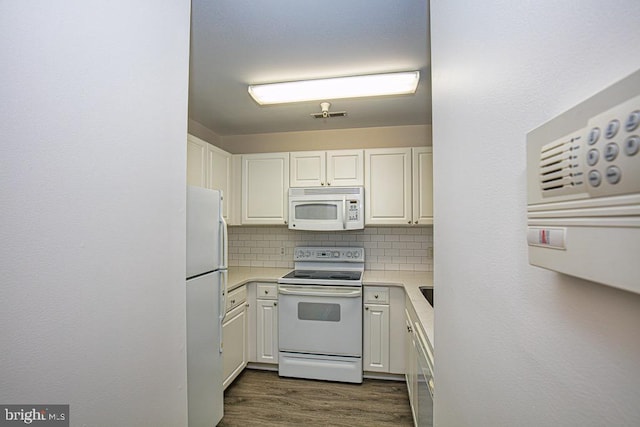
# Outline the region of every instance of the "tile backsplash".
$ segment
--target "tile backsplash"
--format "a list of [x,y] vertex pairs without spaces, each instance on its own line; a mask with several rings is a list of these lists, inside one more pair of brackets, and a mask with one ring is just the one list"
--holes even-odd
[[364,230],[333,232],[294,231],[282,226],[229,226],[229,266],[276,267],[293,268],[293,249],[298,246],[352,246],[365,248],[365,268],[372,270],[390,270],[433,271],[433,227],[368,227]]

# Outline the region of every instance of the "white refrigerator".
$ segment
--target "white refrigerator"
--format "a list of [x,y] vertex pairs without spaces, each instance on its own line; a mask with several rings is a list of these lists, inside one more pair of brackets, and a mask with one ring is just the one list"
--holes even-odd
[[227,276],[227,227],[222,215],[222,196],[220,191],[187,186],[187,219],[186,272],[187,352],[188,409],[188,423],[189,427],[216,426],[223,416],[223,372],[222,349],[222,323],[224,312]]

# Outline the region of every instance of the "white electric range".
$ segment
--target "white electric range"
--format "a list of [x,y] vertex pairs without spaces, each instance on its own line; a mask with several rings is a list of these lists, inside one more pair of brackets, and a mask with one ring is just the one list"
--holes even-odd
[[279,307],[279,375],[283,376],[357,383],[362,383],[362,276],[364,269],[364,249],[349,247],[297,247],[294,252],[295,270],[278,279]]

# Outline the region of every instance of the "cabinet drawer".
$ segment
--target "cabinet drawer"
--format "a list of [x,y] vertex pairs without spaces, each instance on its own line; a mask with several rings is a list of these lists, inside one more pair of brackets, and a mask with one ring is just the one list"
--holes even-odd
[[242,304],[246,301],[247,297],[246,286],[241,287],[236,289],[228,293],[226,300],[226,312]]
[[368,303],[389,304],[389,289],[386,287],[365,287],[364,292],[364,303]]
[[277,299],[277,284],[257,283],[257,299]]

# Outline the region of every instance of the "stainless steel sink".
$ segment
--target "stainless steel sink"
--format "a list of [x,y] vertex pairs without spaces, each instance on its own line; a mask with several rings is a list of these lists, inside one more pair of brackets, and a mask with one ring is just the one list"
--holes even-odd
[[433,287],[424,286],[420,286],[419,289],[422,294],[429,304],[433,307],[434,307]]

